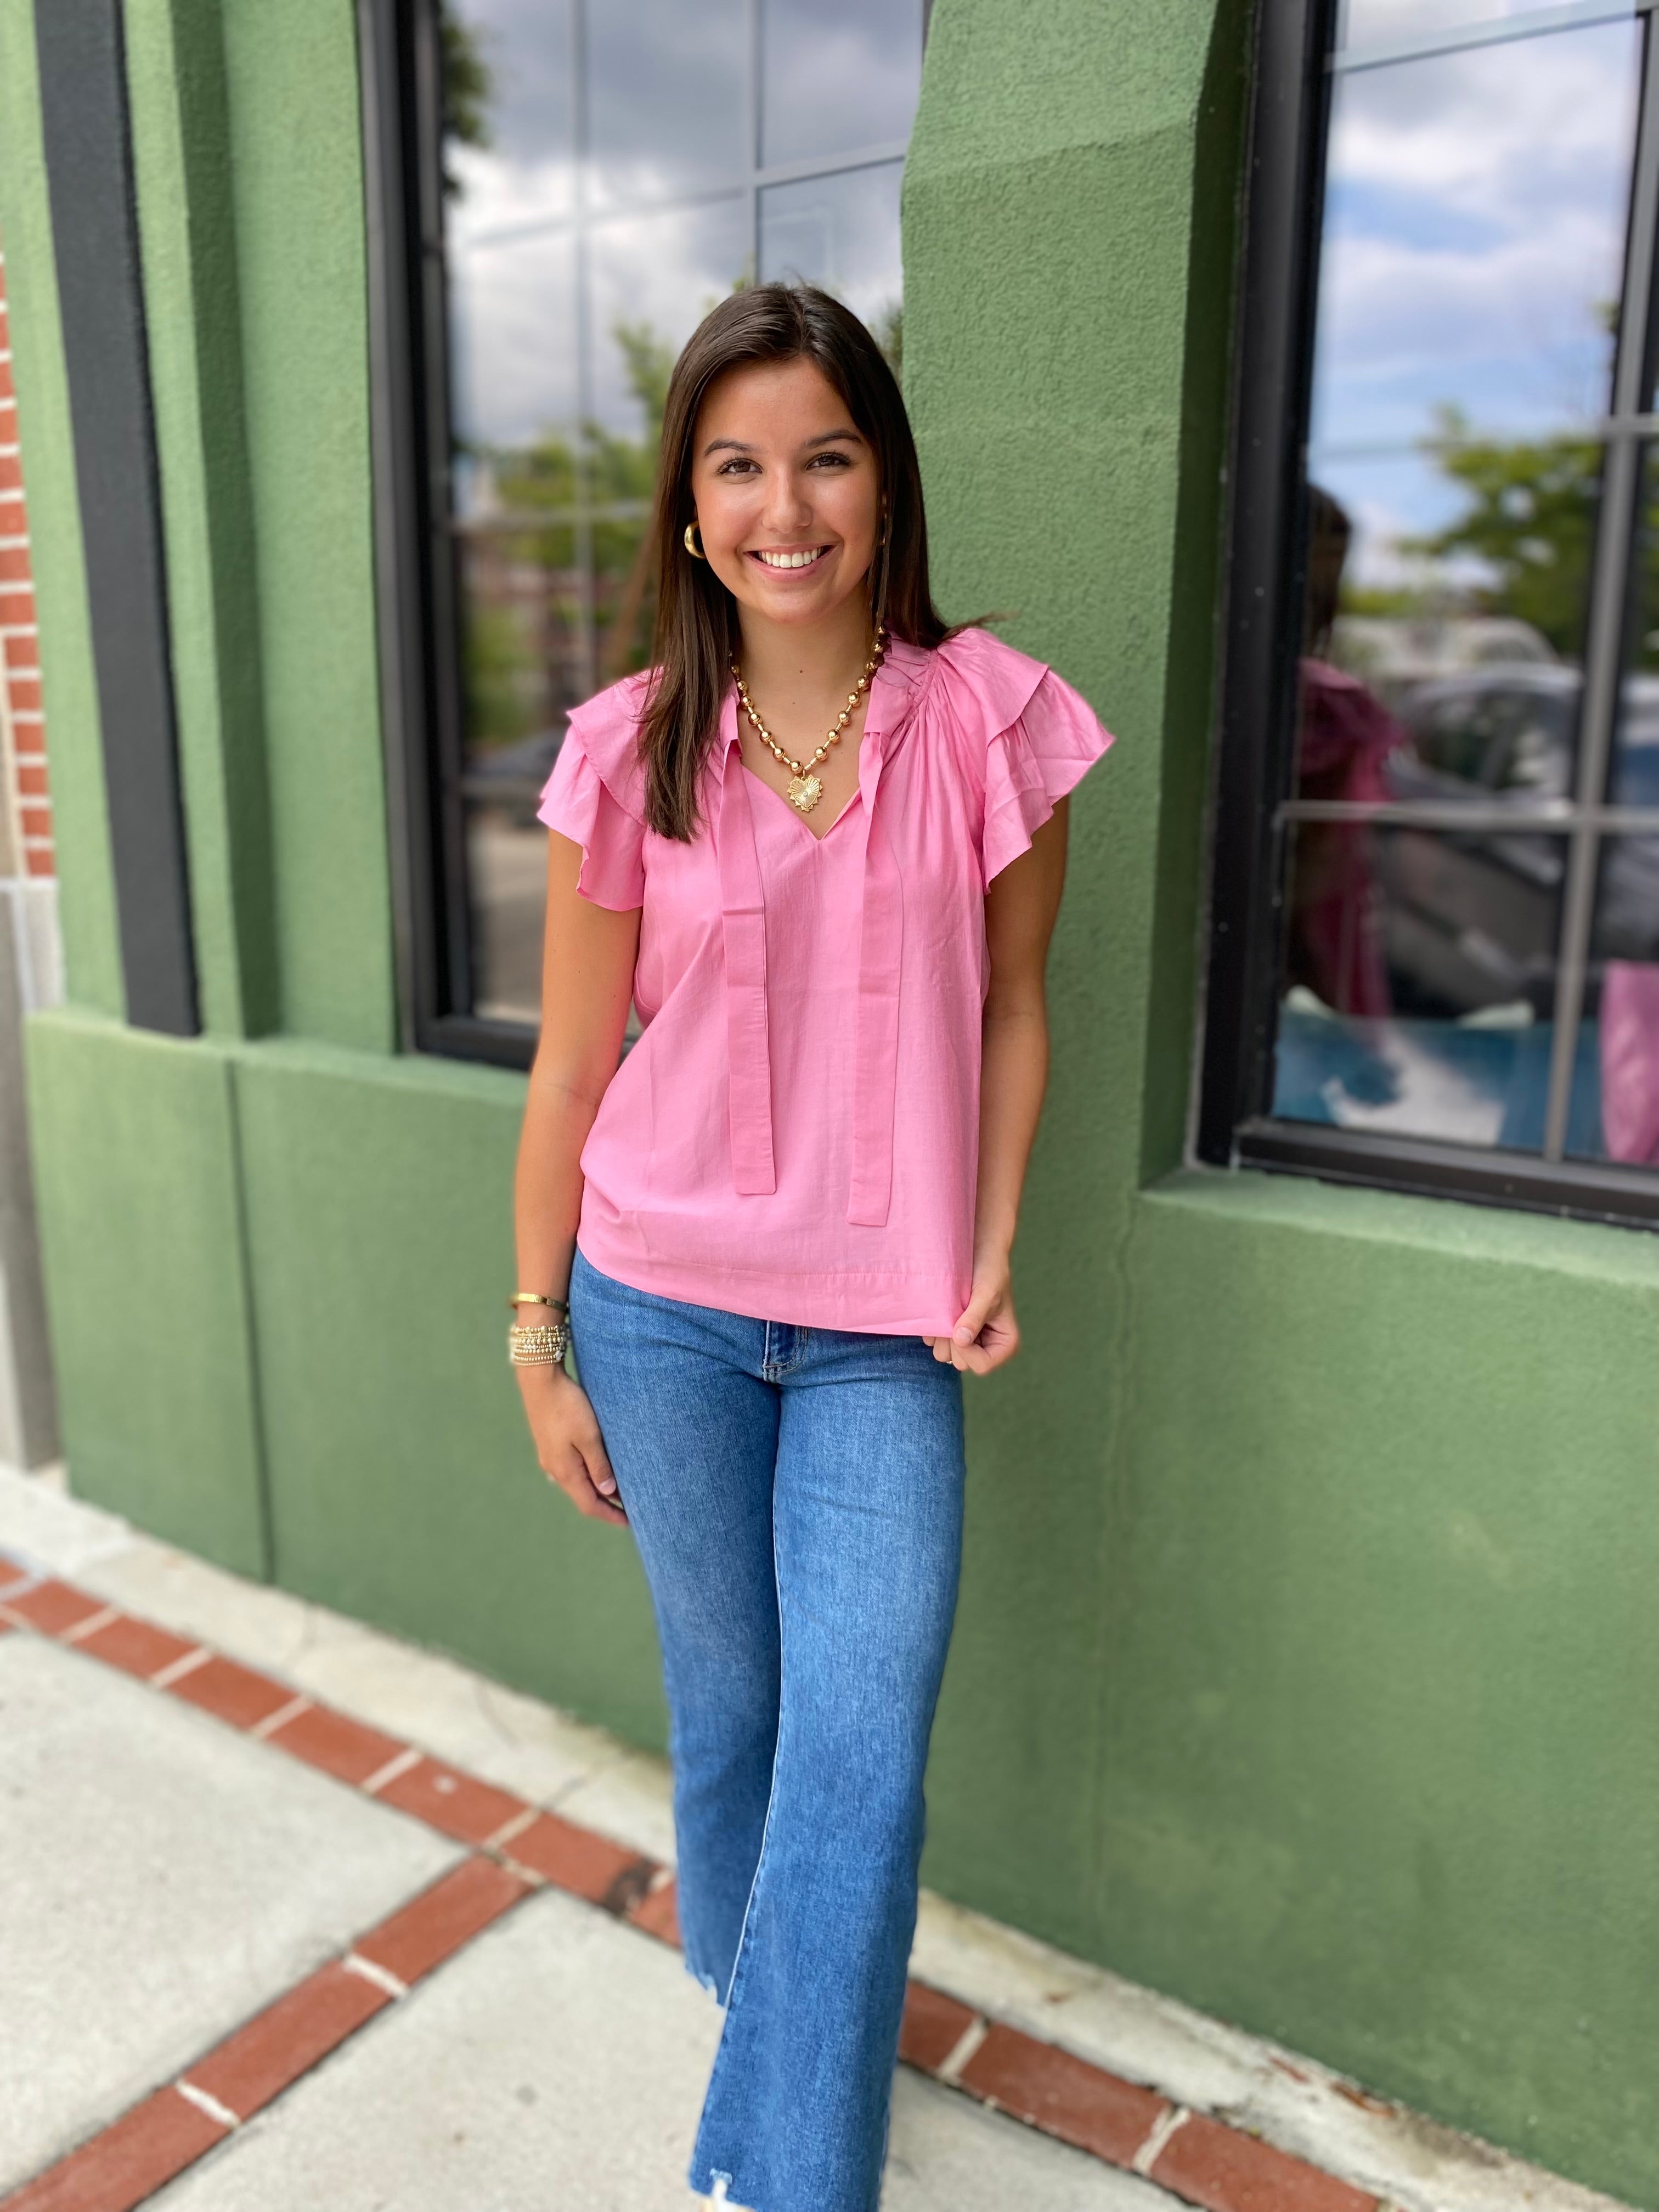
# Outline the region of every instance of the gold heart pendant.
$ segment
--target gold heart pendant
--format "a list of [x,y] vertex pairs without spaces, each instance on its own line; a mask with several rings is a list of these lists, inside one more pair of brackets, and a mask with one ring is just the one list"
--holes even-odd
[[806,775],[793,777],[788,786],[787,795],[791,804],[804,815],[811,812],[823,796],[823,786],[817,775]]

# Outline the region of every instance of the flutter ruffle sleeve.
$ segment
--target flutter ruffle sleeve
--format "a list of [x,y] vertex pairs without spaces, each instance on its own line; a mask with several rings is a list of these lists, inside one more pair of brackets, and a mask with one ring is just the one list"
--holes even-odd
[[984,747],[983,880],[987,886],[997,874],[1031,847],[1033,835],[1114,741],[1085,700],[1051,669],[982,630],[969,629],[940,647],[941,669],[958,722],[981,733]]
[[579,892],[598,905],[622,911],[644,904],[644,824],[640,800],[641,780],[635,749],[635,719],[632,688],[617,685],[573,711],[552,772],[541,793],[537,818],[582,847],[583,857],[576,884]]

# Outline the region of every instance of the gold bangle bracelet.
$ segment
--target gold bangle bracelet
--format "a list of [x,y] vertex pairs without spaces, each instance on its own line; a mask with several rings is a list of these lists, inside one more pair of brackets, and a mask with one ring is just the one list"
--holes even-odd
[[545,1294],[520,1291],[511,1295],[507,1301],[509,1308],[514,1310],[525,1305],[542,1305],[568,1315],[569,1310],[567,1300]]
[[510,1327],[507,1332],[507,1348],[511,1365],[562,1365],[569,1349],[570,1334],[568,1320],[550,1323]]

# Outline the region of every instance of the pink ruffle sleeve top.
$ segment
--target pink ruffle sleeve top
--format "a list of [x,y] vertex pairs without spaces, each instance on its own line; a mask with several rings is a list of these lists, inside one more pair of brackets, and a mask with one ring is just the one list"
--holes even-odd
[[577,1243],[590,1264],[635,1288],[760,1319],[878,1334],[948,1334],[970,1295],[983,1005],[989,981],[984,891],[1112,741],[1084,699],[1050,670],[981,629],[966,629],[932,651],[893,641],[871,685],[855,793],[821,838],[743,762],[731,689],[702,774],[700,832],[687,844],[647,829],[635,729],[646,677],[627,677],[576,709],[538,810],[541,821],[583,848],[578,891],[605,908],[642,910],[633,998],[643,1030],[611,1080],[580,1158],[586,1182]]

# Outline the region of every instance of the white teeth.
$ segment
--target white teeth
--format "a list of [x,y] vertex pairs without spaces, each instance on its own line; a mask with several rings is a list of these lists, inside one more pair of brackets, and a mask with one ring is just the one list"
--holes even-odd
[[826,549],[817,548],[805,552],[786,553],[759,551],[757,556],[764,564],[780,568],[800,568],[812,564]]

